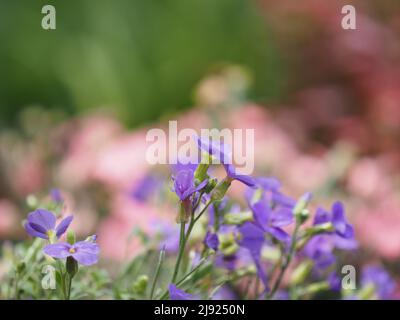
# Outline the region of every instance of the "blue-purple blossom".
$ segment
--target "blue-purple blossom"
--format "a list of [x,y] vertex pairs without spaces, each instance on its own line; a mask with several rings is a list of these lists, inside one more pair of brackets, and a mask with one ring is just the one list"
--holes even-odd
[[369,266],[364,268],[362,273],[361,280],[361,285],[364,286],[373,285],[376,295],[381,299],[389,299],[391,298],[396,286],[395,281],[391,277],[382,267],[376,266]]
[[231,164],[224,164],[224,167],[227,175],[230,179],[239,181],[246,185],[250,187],[255,187],[256,183],[255,184],[254,178],[248,175],[244,175],[238,174],[236,172],[236,168]]
[[336,261],[336,257],[333,253],[335,246],[334,240],[331,235],[318,235],[310,239],[304,249],[305,255],[314,261],[315,267],[318,269],[324,269],[331,265]]
[[334,228],[334,232],[339,236],[345,239],[354,239],[354,232],[353,228],[347,221],[345,215],[344,207],[341,202],[337,201],[332,206],[332,210],[329,212],[323,209],[319,208],[316,213],[314,221],[314,225],[316,225],[324,223],[331,222]]
[[281,228],[288,225],[293,222],[293,215],[291,211],[282,209],[278,210],[272,210],[269,205],[269,204],[265,199],[261,199],[261,200],[251,205],[255,222],[263,231],[271,235],[278,240],[283,242],[287,242],[291,237]]
[[204,242],[205,242],[206,246],[216,251],[217,251],[219,244],[219,240],[217,234],[209,232],[207,232]]
[[208,184],[208,180],[202,181],[199,185],[195,186],[194,171],[192,170],[182,170],[177,173],[175,177],[173,177],[174,183],[174,191],[178,196],[181,201],[185,201],[186,200],[195,193],[199,191],[204,188]]
[[241,235],[239,243],[241,247],[248,249],[252,258],[257,269],[257,273],[259,277],[267,289],[267,276],[263,268],[261,261],[261,251],[265,241],[264,231],[257,225],[250,222],[246,222],[238,229]]
[[51,212],[44,209],[38,209],[29,214],[27,220],[25,224],[25,229],[31,236],[38,237],[45,239],[49,239],[54,235],[59,239],[66,231],[73,219],[73,216],[68,216],[61,221],[56,228],[56,219],[55,215]]
[[72,245],[68,243],[63,242],[47,245],[43,250],[44,253],[54,258],[61,259],[66,259],[67,257],[71,257],[81,264],[87,266],[95,264],[98,262],[99,247],[96,243],[85,241],[81,241]]
[[176,287],[176,285],[172,284],[170,284],[169,287],[168,287],[170,300],[192,300],[193,298],[194,297],[190,294]]

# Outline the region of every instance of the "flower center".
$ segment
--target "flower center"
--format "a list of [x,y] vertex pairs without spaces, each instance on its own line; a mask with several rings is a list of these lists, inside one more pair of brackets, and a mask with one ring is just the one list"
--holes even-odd
[[70,248],[69,251],[69,253],[73,254],[74,253],[77,251],[73,248]]

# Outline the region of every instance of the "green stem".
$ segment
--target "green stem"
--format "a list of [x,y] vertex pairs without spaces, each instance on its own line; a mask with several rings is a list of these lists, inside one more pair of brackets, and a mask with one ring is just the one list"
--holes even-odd
[[183,255],[185,247],[185,241],[186,243],[185,236],[185,222],[181,222],[180,236],[179,249],[178,257],[176,262],[172,279],[171,283],[175,283],[177,275],[178,275],[179,268]]
[[[181,279],[176,283],[176,286],[178,286],[182,284],[194,273],[208,260],[208,257],[206,257],[202,259],[196,267],[195,267]],[[160,301],[161,300],[165,299],[168,295],[168,290],[163,293],[164,294],[160,297]]]
[[72,278],[69,274],[68,277],[68,282],[67,291],[66,300],[70,300],[71,289],[72,285]]
[[300,224],[300,222],[296,222],[296,225],[294,231],[292,235],[291,243],[290,247],[289,252],[285,261],[285,262],[280,270],[280,272],[277,279],[274,284],[270,292],[267,296],[268,299],[272,299],[276,292],[279,288],[282,281],[284,275],[293,257],[295,252],[297,235],[299,230]]
[[165,248],[163,248],[160,253],[158,262],[155,274],[152,285],[151,290],[150,296],[150,300],[153,300],[154,293],[156,285],[160,272],[162,264],[164,260],[165,254]]

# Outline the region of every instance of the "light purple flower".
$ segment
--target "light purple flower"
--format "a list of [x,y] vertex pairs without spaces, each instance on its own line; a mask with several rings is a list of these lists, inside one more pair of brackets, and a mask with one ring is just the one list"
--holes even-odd
[[192,170],[180,170],[174,178],[173,176],[174,184],[174,192],[177,194],[181,201],[183,201],[189,198],[190,196],[204,188],[207,184],[209,180],[205,180],[200,183],[200,184],[196,186],[194,180],[194,171]]
[[64,242],[53,244],[48,245],[43,249],[44,253],[54,258],[61,259],[65,259],[68,257],[72,257],[78,262],[83,265],[88,266],[92,265],[98,262],[99,247],[96,243],[85,241],[81,241],[72,245],[68,243]]
[[192,300],[193,298],[194,297],[190,294],[178,288],[173,284],[170,284],[168,290],[169,288],[169,292],[170,300]]
[[45,239],[49,239],[49,235],[54,234],[59,239],[66,231],[73,219],[73,216],[68,216],[61,221],[56,228],[56,218],[54,214],[44,209],[38,209],[29,214],[27,220],[25,224],[25,229],[31,236],[38,237]]

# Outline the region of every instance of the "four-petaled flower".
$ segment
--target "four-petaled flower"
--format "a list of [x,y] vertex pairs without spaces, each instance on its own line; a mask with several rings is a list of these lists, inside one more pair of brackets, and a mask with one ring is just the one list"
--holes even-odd
[[53,244],[48,245],[43,249],[44,253],[54,258],[61,259],[65,259],[71,257],[81,264],[87,266],[93,265],[98,262],[99,246],[95,243],[87,241],[81,241],[72,245],[68,243],[64,242]]
[[204,188],[208,184],[208,180],[202,181],[199,185],[195,185],[194,175],[194,171],[189,169],[190,170],[182,170],[177,173],[175,177],[173,177],[174,183],[174,191],[178,196],[181,201],[187,200],[190,196]]
[[25,224],[25,229],[31,236],[38,237],[45,239],[50,239],[55,236],[59,238],[63,235],[69,226],[73,219],[73,216],[68,216],[61,221],[56,228],[56,218],[54,214],[44,209],[38,209],[35,211],[30,213]]

